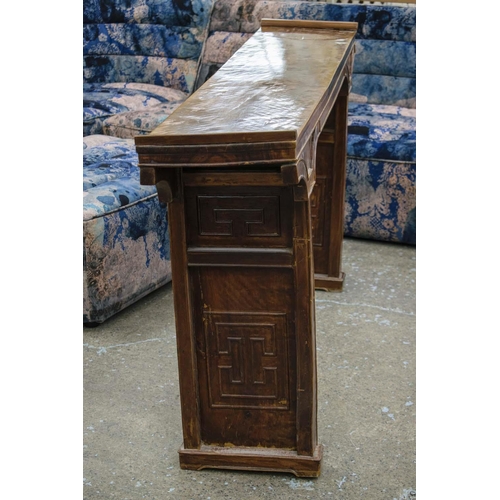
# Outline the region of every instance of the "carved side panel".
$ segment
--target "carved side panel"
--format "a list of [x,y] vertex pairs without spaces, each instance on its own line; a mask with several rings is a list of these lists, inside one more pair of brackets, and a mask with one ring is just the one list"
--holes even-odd
[[283,188],[224,188],[222,194],[220,189],[208,187],[187,187],[185,191],[186,195],[188,244],[193,246],[268,247],[283,247],[291,245],[291,220],[286,215],[291,208],[291,201],[290,193]]
[[208,357],[209,402],[211,407],[270,409],[288,409],[289,405],[287,337],[286,332],[286,315],[277,313],[253,314],[204,312],[205,335]]
[[222,236],[250,238],[254,236],[281,236],[279,196],[211,196],[199,195],[197,199],[198,217],[198,227],[199,235],[206,236]]
[[199,387],[203,443],[217,445],[280,447],[294,449],[296,445],[296,383],[296,354],[294,319],[294,279],[293,268],[262,268],[201,266],[190,268],[195,324],[197,367]]

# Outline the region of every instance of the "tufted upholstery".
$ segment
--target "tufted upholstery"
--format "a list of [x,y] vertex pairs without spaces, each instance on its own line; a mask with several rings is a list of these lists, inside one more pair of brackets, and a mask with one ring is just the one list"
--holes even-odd
[[159,202],[155,187],[140,186],[136,152],[133,140],[100,135],[92,135],[83,138],[83,161],[84,167],[83,190],[83,238],[84,261],[83,322],[98,324],[135,301],[171,280],[170,250],[166,206]]
[[101,322],[141,297],[170,280],[170,259],[166,207],[160,204],[154,188],[139,185],[137,158],[131,137],[151,131],[169,116],[188,96],[214,74],[259,27],[261,18],[308,19],[359,22],[349,116],[345,236],[416,244],[416,7],[272,0],[84,0],[83,72],[84,76],[84,203],[83,207],[84,265],[84,322]]
[[[199,60],[206,34],[213,0],[83,0],[83,73],[84,83],[92,85],[84,88],[84,135],[104,133],[121,137],[131,137],[149,130],[150,117],[156,114],[156,121],[166,118],[173,109],[193,91]],[[129,122],[110,118],[120,113],[134,112]],[[119,89],[115,86],[111,93],[109,84],[126,83],[127,87]],[[133,84],[147,84],[147,89],[138,87]],[[161,110],[155,108],[160,102],[163,106]],[[165,89],[171,89],[171,93],[165,93]]]
[[357,22],[356,50],[350,98],[346,200],[345,235],[349,236],[415,244],[416,240],[415,218],[416,206],[416,11],[415,6],[407,6],[356,4],[336,4],[287,0],[216,0],[211,17],[208,35],[196,84],[197,89],[218,70],[225,62],[259,27],[261,18],[304,19]]

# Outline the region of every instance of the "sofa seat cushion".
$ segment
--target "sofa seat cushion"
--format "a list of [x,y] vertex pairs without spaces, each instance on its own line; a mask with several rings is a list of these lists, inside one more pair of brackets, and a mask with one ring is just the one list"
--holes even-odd
[[166,105],[179,104],[187,98],[188,94],[179,90],[150,84],[136,83],[84,83],[83,100],[83,113],[84,135],[99,134],[103,133],[103,122],[110,117],[122,113],[148,110],[158,105]]
[[153,130],[165,120],[183,101],[175,101],[156,105],[144,110],[125,112],[114,115],[107,118],[102,122],[102,130],[104,134],[122,138],[132,138],[138,135],[143,135],[147,134]]
[[146,197],[156,194],[156,186],[144,186],[140,184],[138,161],[133,141],[118,138],[103,136],[89,136],[84,138],[83,179],[83,221],[88,220],[119,209],[124,206],[134,203]]
[[387,105],[351,103],[349,105],[347,156],[352,158],[375,159],[410,162],[416,162],[416,113],[415,109]]
[[140,186],[138,160],[133,140],[97,135],[83,137],[83,169],[84,173],[83,206],[83,251],[84,255],[83,280],[83,323],[100,323],[149,293],[171,280],[170,248],[166,205],[159,202],[155,186]]

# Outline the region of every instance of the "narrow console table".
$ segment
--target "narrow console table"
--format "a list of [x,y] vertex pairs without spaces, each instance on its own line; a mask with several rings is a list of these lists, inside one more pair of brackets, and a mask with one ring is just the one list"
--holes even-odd
[[160,199],[168,204],[181,404],[184,442],[179,452],[182,469],[218,468],[291,472],[301,477],[318,477],[323,450],[317,439],[317,405],[314,288],[341,289],[344,274],[340,271],[345,179],[347,108],[357,23],[263,20],[259,31],[243,45],[224,66],[150,135],[135,137],[142,184],[156,184]]

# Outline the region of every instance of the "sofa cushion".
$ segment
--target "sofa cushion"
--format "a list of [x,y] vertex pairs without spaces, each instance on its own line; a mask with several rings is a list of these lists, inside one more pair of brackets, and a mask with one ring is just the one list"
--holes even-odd
[[178,89],[185,92],[192,92],[196,78],[197,64],[206,35],[213,0],[84,0],[83,11],[83,77],[85,83],[137,82],[164,86]]
[[262,18],[290,19],[309,19],[329,21],[358,22],[358,38],[385,40],[397,40],[411,42],[416,40],[416,10],[413,5],[408,7],[388,5],[343,4],[309,1],[241,0],[216,0],[210,22],[209,31],[254,32],[260,28],[260,22]]
[[211,18],[209,33],[203,54],[195,88],[198,88],[220,68],[225,62],[260,26],[261,18],[300,19],[308,19],[322,21],[345,21],[358,23],[356,38],[356,54],[354,61],[351,100],[375,104],[384,104],[414,108],[416,92],[416,25],[416,10],[414,6],[409,6],[350,4],[336,4],[323,2],[246,0],[216,0]]
[[103,136],[91,136],[84,138],[83,147],[84,151],[83,168],[83,221],[88,220],[105,214],[140,200],[156,193],[156,186],[144,186],[140,184],[137,154],[132,140]]
[[357,39],[355,44],[354,73],[384,75],[399,77],[416,78],[416,44],[412,42],[385,40]]
[[163,25],[145,24],[86,24],[83,31],[83,55],[126,55],[159,56],[171,58],[194,59],[199,57],[202,47],[202,41],[198,39],[198,28],[178,27],[169,28]]
[[373,104],[378,104],[391,105],[410,108],[416,108],[416,78],[396,77],[386,75],[364,74],[358,74],[354,73],[352,76],[352,87],[350,96],[350,100],[356,102],[361,102]]
[[[83,99],[84,109],[83,113],[84,135],[103,133],[102,123],[109,117],[121,113],[148,110],[158,105],[167,105],[162,109],[163,115],[169,109],[173,109],[187,98],[187,93],[175,89],[147,84],[135,83],[118,83],[92,84],[86,83],[84,87]],[[129,120],[135,118],[129,116]]]
[[416,244],[416,164],[412,162],[395,162],[347,157],[347,169],[345,203],[344,236],[396,242],[410,244]]
[[104,134],[122,138],[132,138],[138,135],[143,135],[147,134],[153,130],[165,120],[183,101],[174,102],[161,104],[139,111],[123,112],[105,119],[102,123],[102,131]]
[[160,24],[168,26],[179,26],[202,27],[208,23],[212,0],[104,0],[84,0],[83,13],[84,24],[93,23],[139,23]]
[[378,159],[393,161],[416,162],[416,110],[396,106],[350,103],[349,105],[347,156],[353,158]]
[[155,186],[140,186],[138,160],[133,140],[122,139],[99,135],[83,137],[84,196],[83,201],[83,251],[84,255],[83,270],[83,322],[99,323],[171,280],[170,248],[166,205],[159,203]]

